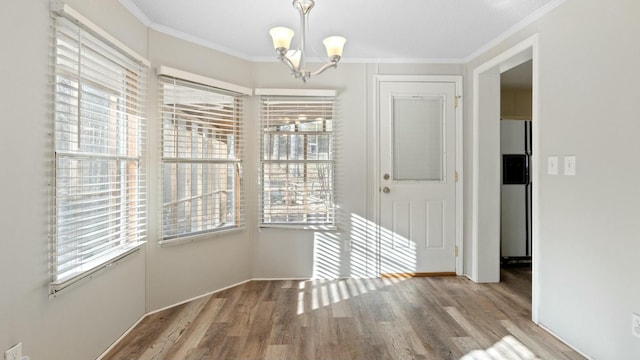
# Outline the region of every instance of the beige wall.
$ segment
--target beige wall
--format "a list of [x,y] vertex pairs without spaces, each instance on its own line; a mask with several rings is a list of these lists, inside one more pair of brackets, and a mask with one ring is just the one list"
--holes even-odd
[[[307,230],[260,229],[255,239],[254,268],[254,278],[280,278],[322,276],[343,276],[351,271],[352,255],[344,250],[351,238],[351,214],[366,218],[366,187],[361,185],[367,182],[363,176],[366,172],[365,138],[366,134],[366,66],[359,64],[340,64],[338,68],[329,70],[316,78],[312,78],[306,86],[290,76],[287,68],[281,63],[256,63],[253,68],[255,88],[297,88],[334,89],[338,91],[339,99],[339,114],[337,151],[340,158],[336,171],[338,196],[337,200],[340,205],[338,216],[340,224],[338,231],[326,232],[318,232]],[[258,117],[254,117],[248,130],[258,140]],[[257,161],[258,155],[257,150],[254,154],[255,162],[248,168],[257,169],[259,165]],[[365,246],[359,247],[358,256],[366,256]],[[358,266],[359,271],[366,271],[364,267]],[[257,198],[257,190],[250,195]],[[254,172],[252,178],[257,180],[257,173]]]
[[[463,70],[463,65],[439,64],[340,64],[338,68],[329,70],[305,85],[289,76],[287,68],[280,63],[255,63],[254,68],[254,87],[259,88],[326,88],[337,89],[339,96],[339,114],[337,178],[337,201],[339,209],[338,230],[329,232],[302,230],[262,229],[257,232],[254,257],[254,277],[261,278],[322,277],[377,276],[375,245],[373,229],[369,224],[373,218],[373,179],[380,175],[373,173],[372,165],[376,146],[373,142],[373,81],[375,75],[460,75]],[[250,131],[257,135],[258,127],[252,126]],[[258,167],[257,163],[249,168],[254,169]],[[257,126],[258,117],[252,123]],[[257,197],[257,193],[253,193],[251,197]]]
[[[2,123],[0,147],[8,154],[17,154],[5,160],[6,170],[0,178],[3,190],[2,227],[4,235],[0,239],[0,281],[2,288],[0,299],[0,351],[20,341],[24,344],[24,353],[34,359],[89,359],[97,357],[146,312],[248,279],[251,273],[251,230],[177,246],[157,247],[159,232],[158,217],[150,216],[148,242],[141,252],[133,255],[86,281],[66,290],[55,299],[48,300],[48,181],[50,173],[51,125],[49,106],[49,50],[50,28],[48,0],[27,1],[10,1],[2,14],[0,37],[9,57],[3,57],[1,71],[6,84],[0,90]],[[244,61],[149,30],[116,1],[104,0],[88,2],[76,0],[66,2],[91,21],[152,62],[148,99],[149,145],[147,162],[150,195],[159,191],[158,138],[155,68],[162,64],[244,86],[251,86],[251,64]],[[160,214],[159,197],[148,196],[148,214]]]
[[[159,247],[156,242],[161,236],[160,216],[149,216],[149,242],[147,246],[146,272],[147,310],[151,311],[249,279],[251,274],[251,265],[252,228],[219,236],[205,235],[199,236],[192,242]],[[251,63],[151,30],[149,31],[148,56],[154,70],[162,65],[246,87],[251,87]],[[148,121],[149,125],[149,192],[159,196],[149,196],[149,214],[160,214],[162,210],[160,182],[161,177],[159,165],[160,153],[160,122],[157,115],[157,95],[159,91],[156,76],[151,76],[149,91],[150,96]],[[248,161],[252,157],[253,138],[246,138],[248,143],[243,160]],[[254,223],[254,211],[249,207],[253,204],[248,200],[247,224]],[[250,109],[245,114],[245,120],[249,123],[252,115]],[[245,186],[250,186],[251,181],[245,178]]]
[[[49,57],[50,25],[48,0],[5,1],[0,16],[0,42],[3,46],[0,73],[4,85],[0,87],[0,150],[5,154],[0,179],[2,198],[0,209],[0,310],[0,354],[19,341],[23,342],[24,353],[34,360],[57,359],[93,359],[105,349],[145,312],[145,250],[131,256],[95,277],[63,292],[59,297],[48,300],[48,217],[49,201],[48,184],[51,166],[51,140],[49,136],[52,128],[50,112]],[[146,28],[116,2],[109,0],[97,0],[91,1],[73,0],[68,3],[141,54],[146,55]]]
[[[636,158],[640,148],[636,139],[640,124],[635,118],[636,97],[640,92],[640,47],[635,46],[640,29],[640,3],[634,0],[571,0],[465,65],[391,64],[343,64],[315,79],[307,86],[339,90],[341,123],[339,148],[338,193],[342,218],[338,232],[318,232],[259,229],[255,226],[257,142],[249,142],[246,155],[247,229],[234,234],[168,247],[157,247],[158,219],[151,215],[148,245],[139,253],[50,301],[47,297],[47,225],[50,131],[48,68],[49,25],[47,0],[10,1],[0,16],[0,39],[6,50],[0,70],[7,86],[0,88],[1,148],[6,155],[0,182],[2,186],[0,276],[0,351],[21,340],[32,359],[90,359],[96,357],[145,312],[253,277],[287,277],[373,275],[371,240],[359,233],[373,213],[372,163],[375,146],[372,142],[373,77],[377,74],[465,74],[464,160],[465,164],[465,273],[470,267],[472,121],[471,117],[472,70],[535,32],[540,34],[540,143],[537,167],[542,168],[548,155],[577,155],[576,177],[542,175],[540,183],[540,322],[594,359],[631,359],[640,355],[640,342],[630,335],[630,313],[640,311],[640,291],[636,257],[640,254],[638,197]],[[300,83],[289,78],[283,65],[275,63],[250,63],[146,29],[114,0],[74,1],[68,2],[94,22],[151,60],[154,67],[161,64],[249,87],[303,87]],[[150,194],[159,191],[158,169],[152,166],[158,155],[158,142],[149,142]],[[151,75],[149,108],[150,138],[159,131],[155,115],[156,80]],[[250,99],[246,118],[248,135],[257,137],[256,100]],[[150,195],[150,214],[158,213],[160,204]]]
[[[469,63],[467,67],[467,96],[473,87],[471,75],[474,69],[533,34],[539,33],[539,138],[540,150],[535,167],[546,170],[546,156],[560,156],[562,167],[562,156],[573,155],[577,157],[577,176],[541,174],[539,185],[539,221],[538,246],[540,296],[539,317],[540,323],[593,359],[640,359],[640,340],[630,335],[631,312],[640,312],[640,286],[629,285],[640,283],[640,275],[636,259],[639,253],[640,211],[637,205],[640,193],[635,180],[640,174],[635,159],[640,150],[636,137],[640,130],[635,99],[640,92],[640,49],[637,45],[637,36],[640,32],[640,2],[633,0],[619,0],[608,2],[593,0],[568,0],[554,10]],[[467,115],[471,113],[470,102],[466,101]]]

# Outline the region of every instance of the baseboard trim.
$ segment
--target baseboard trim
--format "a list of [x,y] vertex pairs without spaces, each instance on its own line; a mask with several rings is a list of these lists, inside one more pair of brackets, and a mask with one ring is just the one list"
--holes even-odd
[[575,351],[584,357],[589,360],[594,360],[593,358],[587,355],[580,350],[576,348],[570,344],[561,337],[548,328],[542,324],[538,322],[536,325],[557,339],[567,346]]
[[380,274],[380,278],[407,278],[428,277],[432,277],[453,276],[457,276],[456,272],[409,272],[405,273],[384,273]]
[[313,278],[303,277],[298,277],[300,278],[294,277],[290,277],[292,278],[253,278],[247,281],[299,281],[314,280]]
[[189,302],[232,288],[246,283],[255,280],[253,279],[248,279],[204,294],[188,299],[148,312],[143,315],[132,325],[114,342],[95,360],[101,360],[121,341],[138,325],[147,317],[154,314]]
[[[251,278],[213,291],[154,310],[144,314],[133,324],[95,360],[101,360],[114,348],[137,326],[147,317],[154,314],[207,296],[253,281],[289,281],[322,280],[324,279],[309,278],[303,277],[297,278],[294,277],[290,278]],[[457,276],[456,272],[434,272],[430,273],[410,272],[408,273],[386,273],[380,274],[380,278],[408,278],[427,277],[450,276]],[[584,357],[589,360],[594,360],[592,358],[570,344],[551,330],[539,322],[536,325]],[[462,274],[464,276],[473,281],[468,274]],[[358,277],[347,277],[343,279],[356,278]]]
[[115,341],[101,354],[100,354],[96,360],[102,360],[104,356],[110,352],[120,342],[138,325],[140,324],[140,322],[149,314],[144,314],[132,325]]
[[[197,296],[148,312],[143,315],[132,325],[95,360],[101,360],[138,325],[147,317],[160,312],[207,296],[253,281],[285,281],[328,280],[336,280],[334,279],[313,278],[301,277],[294,277],[290,278],[251,278],[222,288]],[[456,272],[440,272],[438,273],[399,273],[381,274],[379,278],[403,278],[424,277],[447,276],[457,276]],[[357,277],[347,277],[343,278],[335,278],[338,279],[342,279],[359,278]]]
[[200,295],[181,301],[177,303],[173,304],[148,312],[145,316],[152,315],[162,311],[170,309],[177,306],[185,304],[192,301],[200,299],[231,288],[247,283],[255,279],[248,279],[219,289]]

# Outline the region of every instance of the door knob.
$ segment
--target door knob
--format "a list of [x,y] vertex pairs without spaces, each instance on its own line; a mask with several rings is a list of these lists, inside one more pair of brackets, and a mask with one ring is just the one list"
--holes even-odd
[[389,174],[384,174],[383,177],[384,180],[389,180],[390,176]]
[[390,193],[390,188],[388,187],[384,187],[382,190],[382,192],[386,194]]

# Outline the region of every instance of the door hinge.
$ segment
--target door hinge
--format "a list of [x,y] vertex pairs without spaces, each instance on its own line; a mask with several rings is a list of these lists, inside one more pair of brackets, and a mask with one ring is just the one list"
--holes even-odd
[[455,251],[455,256],[458,257],[458,247],[456,244],[455,248],[454,253]]
[[462,97],[460,96],[456,96],[454,97],[455,101],[454,99],[454,104],[455,108],[457,108],[459,104],[459,99]]
[[455,182],[457,183],[459,180],[458,172],[456,170],[455,172]]

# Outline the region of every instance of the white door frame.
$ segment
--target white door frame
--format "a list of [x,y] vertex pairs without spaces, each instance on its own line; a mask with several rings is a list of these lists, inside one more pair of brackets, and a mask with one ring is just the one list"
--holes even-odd
[[[379,103],[380,85],[384,82],[443,82],[455,84],[455,93],[457,104],[455,111],[456,143],[455,166],[457,177],[455,192],[456,199],[455,244],[457,248],[456,265],[456,275],[462,275],[463,269],[463,167],[463,127],[462,76],[458,75],[374,75],[373,103],[374,121],[374,137],[373,142],[375,150],[373,155],[374,216],[378,229],[381,219],[381,194],[379,190],[381,186],[380,157],[380,118]],[[377,230],[376,239],[377,248],[376,271],[380,275],[381,254],[380,249],[381,234]]]
[[[479,183],[480,169],[484,172],[495,172],[499,173],[500,169],[486,168],[486,164],[480,164],[480,136],[479,132],[480,120],[480,108],[483,101],[494,101],[494,99],[481,99],[482,88],[480,84],[480,75],[497,70],[502,73],[528,60],[532,60],[532,176],[533,184],[532,215],[532,268],[533,272],[532,281],[532,321],[538,324],[539,288],[539,276],[538,265],[540,261],[540,238],[539,213],[540,173],[541,169],[539,128],[540,130],[539,101],[539,44],[537,33],[490,60],[484,63],[473,70],[473,127],[472,131],[473,137],[472,192],[471,271],[469,275],[474,282],[499,282],[499,246],[497,247],[496,254],[480,252],[480,248],[495,247],[496,241],[499,245],[499,240],[480,233],[478,217],[480,210],[484,204],[479,203],[479,193],[494,192],[494,188],[488,189],[480,189]],[[485,135],[484,141],[499,141],[500,136],[498,127],[498,133]],[[491,199],[500,199],[499,185],[495,194],[488,194]],[[491,274],[487,275],[480,272],[487,268],[493,269]],[[499,229],[490,229],[488,233],[499,234]],[[497,272],[498,278],[493,278]],[[494,120],[499,122],[499,117]]]

